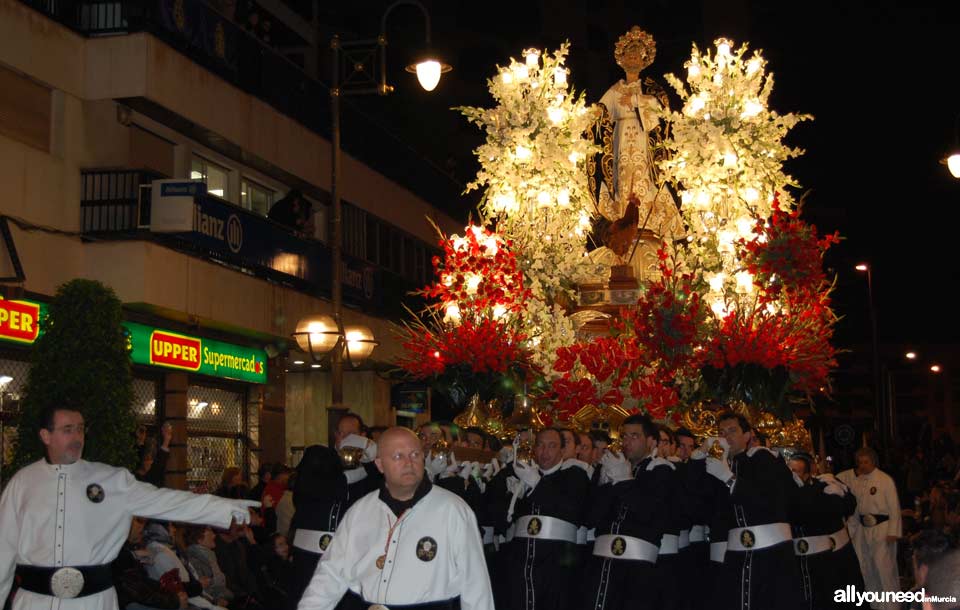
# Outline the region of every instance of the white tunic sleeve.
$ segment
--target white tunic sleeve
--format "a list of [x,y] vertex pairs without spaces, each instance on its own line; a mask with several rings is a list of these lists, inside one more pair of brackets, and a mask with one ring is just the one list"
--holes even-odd
[[6,599],[11,587],[15,571],[17,554],[19,543],[19,536],[20,526],[17,519],[16,508],[17,503],[13,498],[18,492],[18,481],[13,478],[8,484],[0,498],[0,603]]
[[352,546],[349,541],[356,515],[358,511],[351,509],[347,514],[317,566],[311,581],[305,590],[297,606],[298,610],[333,610],[350,586],[348,571],[353,562],[349,552]]
[[189,492],[155,487],[151,484],[137,481],[129,471],[121,470],[122,478],[120,485],[124,492],[129,513],[137,516],[160,519],[212,525],[226,528],[230,526],[234,513],[246,510],[243,506],[231,500],[210,495],[200,495]]
[[455,530],[449,540],[460,542],[454,544],[455,553],[454,562],[456,566],[455,577],[462,585],[460,600],[462,610],[493,610],[494,606],[491,585],[483,552],[483,545],[475,515],[471,510],[459,511],[462,516],[451,529]]

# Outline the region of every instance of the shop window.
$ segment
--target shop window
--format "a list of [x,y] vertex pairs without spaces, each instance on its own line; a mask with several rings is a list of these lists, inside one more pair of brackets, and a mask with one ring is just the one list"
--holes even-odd
[[245,393],[207,386],[190,385],[187,396],[188,465],[187,484],[191,490],[213,492],[218,487],[224,470],[228,468],[239,468],[244,479],[248,481],[249,465]]
[[229,169],[225,167],[218,165],[202,157],[195,155],[192,159],[190,177],[193,180],[201,180],[206,183],[208,193],[224,199],[229,199]]
[[246,209],[250,210],[261,215],[266,216],[274,202],[275,192],[268,188],[245,178],[241,180],[241,206]]

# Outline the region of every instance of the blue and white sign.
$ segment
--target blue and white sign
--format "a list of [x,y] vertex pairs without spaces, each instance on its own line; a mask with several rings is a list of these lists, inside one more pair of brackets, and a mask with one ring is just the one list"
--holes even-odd
[[195,180],[157,180],[152,182],[150,217],[150,231],[165,233],[191,231],[194,225],[194,206],[195,198],[206,195],[206,185],[203,181]]

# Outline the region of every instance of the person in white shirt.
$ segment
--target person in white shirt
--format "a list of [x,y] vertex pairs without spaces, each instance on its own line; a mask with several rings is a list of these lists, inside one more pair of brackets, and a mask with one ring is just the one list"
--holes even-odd
[[259,501],[233,500],[155,487],[147,483],[138,482],[128,470],[81,459],[84,443],[84,419],[80,412],[68,405],[56,404],[43,409],[40,435],[48,456],[23,468],[14,475],[0,497],[0,601],[6,599],[16,574],[20,586],[13,600],[13,610],[115,610],[119,607],[112,582],[110,566],[125,542],[133,516],[137,516],[229,527],[233,520],[244,523],[249,521],[249,508],[259,506]]
[[365,496],[350,508],[338,528],[298,606],[299,610],[333,610],[348,590],[363,602],[363,607],[378,610],[398,606],[408,610],[494,610],[493,599],[477,521],[470,507],[456,495],[430,483],[424,476],[424,453],[420,441],[411,430],[397,427],[385,431],[380,439],[376,464],[385,477],[383,487]]
[[[897,561],[897,542],[902,533],[900,504],[894,481],[890,476],[877,468],[878,459],[875,450],[865,447],[858,450],[855,455],[857,465],[855,470],[851,469],[840,473],[837,478],[848,486],[857,499],[857,510],[848,520],[847,525],[859,560],[867,592],[900,591]],[[885,610],[895,610],[899,605],[892,602],[877,605]]]

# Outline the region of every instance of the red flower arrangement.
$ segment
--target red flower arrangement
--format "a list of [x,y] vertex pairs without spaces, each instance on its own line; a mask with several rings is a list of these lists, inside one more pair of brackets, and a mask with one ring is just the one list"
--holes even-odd
[[459,406],[475,393],[485,400],[504,394],[512,394],[512,389],[503,383],[505,377],[525,381],[533,372],[524,342],[528,338],[521,332],[518,316],[524,309],[531,292],[523,286],[523,276],[509,242],[482,227],[469,226],[463,237],[453,236],[440,242],[445,254],[432,260],[437,281],[416,293],[436,301],[428,305],[422,316],[411,314],[412,319],[398,331],[404,352],[397,362],[413,379],[431,380],[437,390],[445,394]]
[[829,373],[836,365],[835,350],[830,343],[836,318],[830,306],[830,286],[822,269],[822,256],[828,248],[839,241],[837,233],[819,238],[815,227],[800,220],[798,212],[782,212],[777,208],[769,223],[757,227],[755,237],[750,241],[741,243],[740,257],[751,274],[757,295],[753,307],[734,307],[720,322],[702,357],[702,375],[712,399],[723,403],[739,400],[782,416],[790,416],[787,396],[794,391],[809,395],[829,385]]
[[564,374],[551,386],[557,410],[567,418],[586,404],[630,405],[629,411],[646,413],[660,420],[680,404],[679,382],[697,373],[699,347],[705,340],[708,316],[692,275],[678,272],[678,264],[665,245],[658,251],[661,278],[651,284],[641,296],[635,309],[622,309],[619,320],[612,321],[612,336],[595,338],[557,351],[558,357],[553,369]]
[[768,223],[758,225],[755,232],[756,237],[750,241],[741,243],[741,258],[747,271],[753,275],[757,284],[763,287],[767,298],[778,298],[781,292],[815,294],[827,282],[822,266],[822,256],[830,246],[841,241],[838,232],[819,238],[815,226],[807,223],[799,218],[800,208],[788,212],[781,210],[775,198],[773,206],[774,212]]

